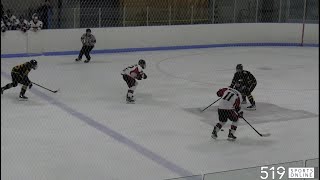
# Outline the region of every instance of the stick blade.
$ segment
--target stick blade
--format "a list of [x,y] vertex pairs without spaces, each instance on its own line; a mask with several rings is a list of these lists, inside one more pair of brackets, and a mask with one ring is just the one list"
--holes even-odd
[[268,133],[264,133],[266,134],[261,134],[261,137],[268,137],[272,134]]
[[59,89],[52,92],[56,93],[61,90]]

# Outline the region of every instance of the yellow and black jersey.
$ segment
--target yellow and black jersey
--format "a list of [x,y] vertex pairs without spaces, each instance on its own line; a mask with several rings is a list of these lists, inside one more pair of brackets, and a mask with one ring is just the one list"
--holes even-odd
[[230,87],[233,87],[236,83],[237,82],[241,79],[242,79],[245,86],[250,86],[251,84],[255,84],[257,83],[256,79],[249,71],[243,70],[235,73],[231,84]]
[[15,73],[16,73],[22,76],[27,76],[30,71],[31,71],[32,67],[31,63],[30,62],[26,62],[26,63],[18,65],[14,67],[13,66],[12,72]]

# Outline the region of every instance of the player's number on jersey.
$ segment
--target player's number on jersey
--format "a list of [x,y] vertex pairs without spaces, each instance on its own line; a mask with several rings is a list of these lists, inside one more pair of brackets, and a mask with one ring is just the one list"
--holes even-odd
[[234,93],[229,92],[222,98],[225,100],[230,101],[231,99],[234,95]]

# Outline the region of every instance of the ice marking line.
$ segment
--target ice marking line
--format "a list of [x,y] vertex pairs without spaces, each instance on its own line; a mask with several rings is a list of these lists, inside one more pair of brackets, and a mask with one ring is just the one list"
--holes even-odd
[[[176,50],[193,49],[210,48],[227,47],[248,46],[296,46],[301,47],[301,43],[268,43],[262,42],[260,43],[244,43],[222,44],[213,44],[195,45],[173,46],[150,47],[136,48],[109,49],[95,50],[93,50],[91,54],[118,53],[132,52],[147,51],[161,51]],[[27,53],[5,54],[1,54],[1,58],[11,58],[24,57],[43,56],[41,55],[48,56],[52,56],[71,55],[75,55],[79,53],[79,51],[60,51],[58,52],[54,52],[32,53]],[[319,44],[303,44],[302,47],[319,47]]]
[[[226,86],[226,84],[220,83],[206,82],[197,80],[193,80],[189,78],[187,78],[181,77],[170,72],[168,72],[162,68],[161,67],[162,62],[171,61],[175,59],[179,60],[180,59],[183,57],[193,56],[198,55],[205,55],[210,54],[210,50],[208,51],[199,52],[188,54],[175,56],[173,57],[169,57],[164,59],[160,59],[156,64],[155,66],[158,71],[170,77],[187,81],[197,83],[204,85],[211,86],[217,85],[222,86]],[[292,89],[280,88],[276,89],[260,87],[256,87],[255,89],[269,90],[277,90],[282,91],[280,90],[297,92],[312,91],[317,91],[319,90],[315,88],[307,89]],[[216,70],[214,71],[218,71],[220,70]],[[230,54],[230,52],[227,53]],[[312,47],[314,46],[309,46]],[[223,52],[222,54],[224,54]]]
[[[51,104],[55,106],[84,122],[90,126],[103,133],[109,136],[120,143],[121,143],[127,146],[149,159],[161,166],[181,176],[192,176],[193,174],[187,170],[166,159],[146,148],[141,145],[138,144],[119,133],[112,129],[98,122],[86,115],[74,109],[50,96],[49,96],[34,88],[29,90],[36,95],[47,101]],[[2,71],[1,70],[1,75],[7,79],[11,79],[10,75]]]

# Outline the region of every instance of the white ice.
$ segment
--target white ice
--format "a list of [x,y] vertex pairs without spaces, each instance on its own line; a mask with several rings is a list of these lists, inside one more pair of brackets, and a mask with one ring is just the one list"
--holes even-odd
[[[48,180],[63,179],[73,180],[92,179],[112,179],[127,180],[162,179],[180,177],[176,172],[161,165],[155,160],[102,132],[59,107],[53,101],[58,101],[91,118],[96,122],[108,127],[136,143],[193,174],[205,173],[313,158],[318,158],[318,108],[319,91],[318,86],[318,60],[319,54],[317,48],[292,47],[235,47],[189,50],[144,52],[113,54],[93,54],[90,64],[74,61],[75,56],[49,56],[34,57],[39,63],[38,69],[29,73],[30,80],[54,90],[60,88],[60,93],[54,94],[34,85],[26,94],[30,100],[25,102],[16,100],[21,86],[5,91],[1,98],[1,179],[22,179],[27,180],[44,179]],[[248,125],[242,123],[235,134],[238,138],[236,142],[225,141],[230,123],[224,127],[225,131],[218,134],[220,140],[211,139],[212,125],[217,122],[216,104],[203,114],[197,111],[205,107],[217,99],[216,94],[217,90],[230,84],[237,63],[241,63],[257,77],[258,84],[253,94],[257,102],[257,111],[245,111],[244,115],[259,132],[271,133],[271,137],[259,137]],[[125,98],[127,87],[119,72],[128,65],[135,64],[141,58],[146,59],[148,79],[140,81],[136,91],[136,104],[125,104]],[[14,65],[30,60],[30,58],[12,58],[10,59],[1,59],[1,71],[9,74]],[[33,89],[38,90],[55,100],[50,102],[37,95]],[[1,75],[1,87],[10,82],[6,77]]]

